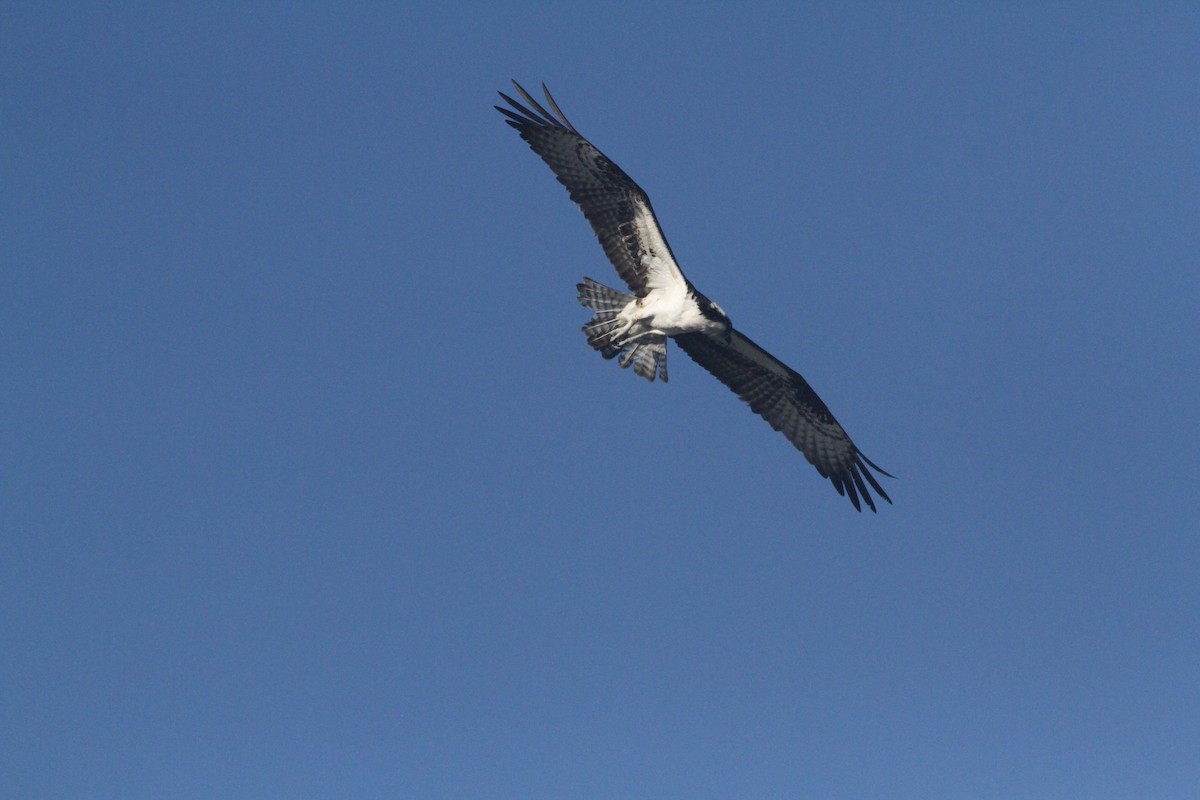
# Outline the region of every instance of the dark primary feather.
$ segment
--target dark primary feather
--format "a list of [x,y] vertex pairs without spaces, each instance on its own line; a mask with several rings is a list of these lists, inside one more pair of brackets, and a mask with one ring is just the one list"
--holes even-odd
[[[640,235],[637,223],[639,206],[657,224],[648,196],[628,175],[579,133],[566,118],[543,84],[543,90],[554,114],[547,110],[514,81],[514,85],[528,107],[501,92],[500,96],[513,108],[494,107],[507,117],[507,121],[549,166],[582,210],[611,262],[631,291],[641,297],[647,292],[645,259],[647,243]],[[674,261],[669,246],[662,237],[663,244]]]

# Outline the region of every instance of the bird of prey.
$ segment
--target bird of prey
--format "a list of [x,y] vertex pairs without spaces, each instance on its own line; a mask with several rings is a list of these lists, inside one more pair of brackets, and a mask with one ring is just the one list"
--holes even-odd
[[681,271],[656,218],[647,194],[620,168],[575,129],[543,84],[549,111],[514,81],[524,104],[501,92],[509,107],[494,106],[537,154],[546,162],[587,218],[606,254],[632,294],[622,292],[586,278],[577,286],[580,302],[595,313],[583,330],[591,347],[648,380],[667,380],[667,339],[673,339],[684,352],[733,391],[776,430],[781,432],[833,486],[861,512],[860,498],[873,512],[877,508],[868,486],[884,500],[892,502],[870,469],[891,477],[861,452],[805,379],[736,329],[723,309],[697,290]]

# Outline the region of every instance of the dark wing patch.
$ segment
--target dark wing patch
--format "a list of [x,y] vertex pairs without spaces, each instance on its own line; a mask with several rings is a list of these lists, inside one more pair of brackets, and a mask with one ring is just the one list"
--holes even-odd
[[758,414],[793,443],[822,476],[830,480],[839,494],[847,495],[856,509],[861,511],[860,497],[873,512],[877,510],[867,484],[885,501],[892,502],[869,469],[874,469],[884,476],[893,477],[864,456],[804,378],[737,331],[733,331],[730,344],[702,334],[692,333],[673,337],[678,345],[695,361],[729,387]]
[[552,111],[547,110],[514,81],[514,85],[528,107],[501,92],[500,96],[513,108],[494,107],[508,118],[507,122],[549,166],[583,212],[599,240],[606,254],[629,289],[641,297],[647,292],[648,270],[667,259],[671,268],[678,269],[654,214],[648,196],[624,171],[596,148],[571,125],[543,84],[543,90]]

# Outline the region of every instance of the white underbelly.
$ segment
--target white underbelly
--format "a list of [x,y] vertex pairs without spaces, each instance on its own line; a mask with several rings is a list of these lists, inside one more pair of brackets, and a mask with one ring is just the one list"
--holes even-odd
[[685,291],[673,291],[653,290],[644,297],[630,303],[622,313],[634,322],[634,327],[642,331],[659,333],[670,336],[693,332],[704,332],[720,326],[701,314],[695,302]]

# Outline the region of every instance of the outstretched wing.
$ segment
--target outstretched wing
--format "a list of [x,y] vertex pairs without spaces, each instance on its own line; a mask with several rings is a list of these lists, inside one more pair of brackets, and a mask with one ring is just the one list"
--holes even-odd
[[732,390],[775,429],[783,433],[823,477],[830,479],[839,494],[848,495],[855,508],[861,511],[859,495],[872,511],[877,510],[867,484],[884,500],[892,502],[869,469],[893,478],[861,453],[827,407],[803,377],[735,330],[729,343],[698,333],[676,335],[674,340],[689,356]]
[[647,195],[630,177],[579,133],[566,118],[543,84],[546,99],[553,113],[549,112],[514,81],[514,85],[528,107],[501,92],[500,95],[513,109],[495,106],[528,144],[550,167],[584,213],[608,257],[630,290],[643,297],[649,290],[686,283],[656,218]]

